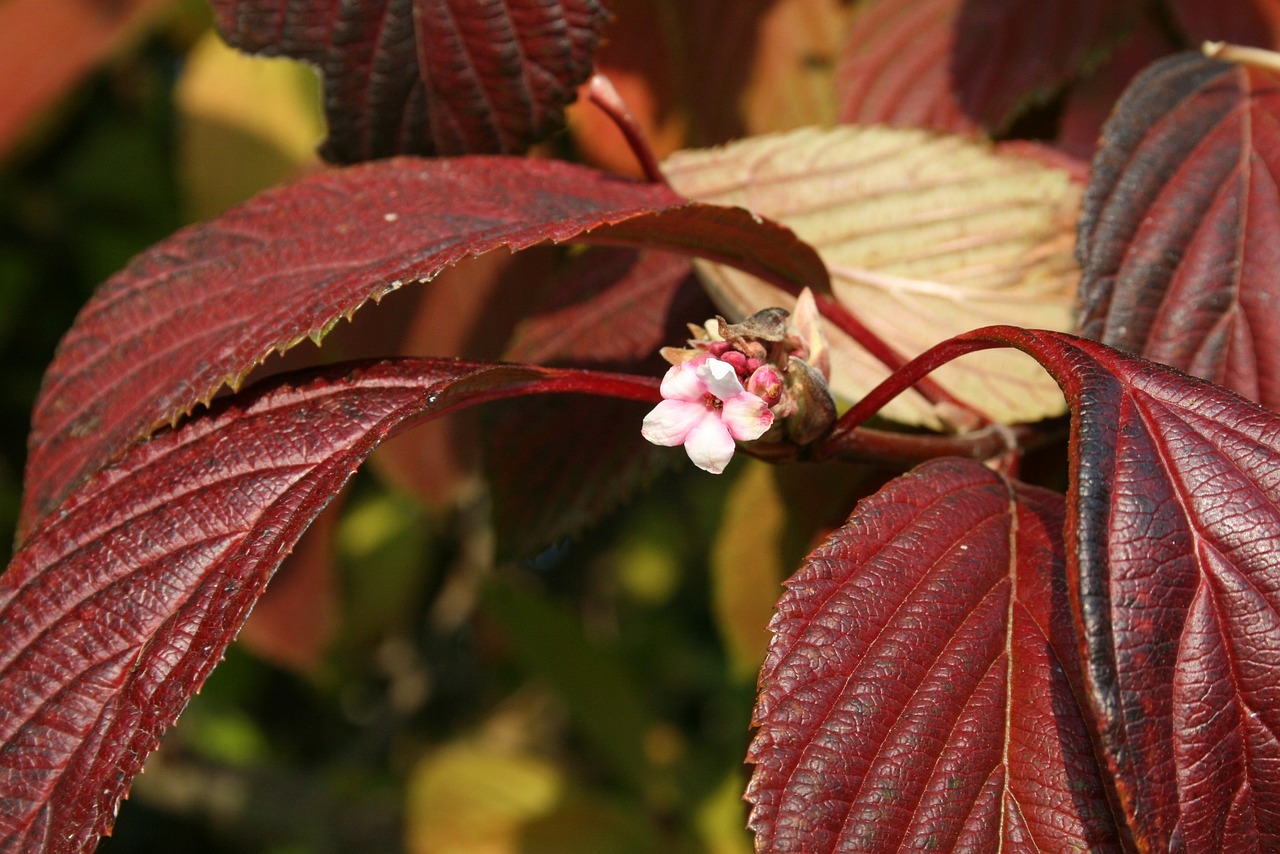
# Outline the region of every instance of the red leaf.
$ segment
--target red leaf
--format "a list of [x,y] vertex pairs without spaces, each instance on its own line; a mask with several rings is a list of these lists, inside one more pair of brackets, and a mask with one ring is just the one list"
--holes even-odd
[[1275,49],[1280,46],[1280,3],[1275,0],[1235,0],[1229,4],[1214,0],[1169,0],[1174,19],[1189,36],[1193,44],[1208,40]]
[[399,154],[519,153],[560,126],[563,107],[575,99],[576,89],[590,74],[592,55],[608,13],[599,0],[360,0],[338,4],[321,0],[212,0],[221,30],[232,45],[252,53],[289,56],[318,65],[325,79],[326,109],[331,133],[321,152],[330,161],[354,162]]
[[1001,130],[1027,105],[1046,101],[1078,74],[1087,61],[1121,40],[1135,20],[1142,4],[1134,0],[877,0],[863,5],[853,23],[840,73],[841,119],[848,122],[923,126],[946,131]]
[[520,393],[592,390],[644,399],[657,398],[654,384],[617,377],[442,360],[404,360],[345,367],[275,384],[132,448],[121,461],[87,481],[32,537],[0,579],[0,756],[0,835],[9,851],[86,851],[107,829],[133,775],[221,656],[271,575],[305,528],[376,444],[407,421],[438,415],[457,407]]
[[1086,273],[1081,286],[1082,334],[1212,380],[1273,408],[1280,407],[1280,292],[1274,273],[1280,264],[1274,233],[1280,222],[1280,77],[1272,72],[1205,59],[1197,54],[1180,54],[1155,65],[1135,81],[1106,127],[1082,214],[1079,253]]
[[899,127],[919,127],[957,133],[977,133],[982,124],[962,110],[947,58],[954,51],[955,23],[961,0],[871,0],[860,5],[851,24],[837,78],[840,121],[857,124],[886,124]]
[[1280,479],[1280,416],[1212,385],[1080,338],[1009,330],[1005,339],[1034,352],[1059,379],[1072,405],[1072,498],[1068,508],[1068,550],[1074,606],[1084,624],[1086,682],[1104,753],[1135,837],[1144,850],[1168,850],[1176,842],[1187,851],[1270,850],[1280,847],[1280,692]]
[[1086,695],[1100,752],[1139,851],[1280,850],[1280,691],[1280,415],[1212,384],[1094,342],[1059,333],[994,326],[962,335],[921,356],[854,406],[833,433],[835,441],[894,394],[946,360],[990,346],[1015,346],[1035,356],[1062,386],[1073,412],[1066,549],[1072,612],[1081,630]]
[[1103,128],[1124,91],[1145,68],[1177,50],[1166,24],[1149,13],[1141,17],[1129,38],[1109,57],[1070,88],[1061,113],[1056,144],[1064,150],[1086,160],[1091,159],[1098,146]]
[[459,259],[503,246],[516,250],[540,241],[580,238],[625,243],[651,243],[744,265],[771,276],[822,287],[827,275],[818,256],[784,228],[758,220],[746,211],[687,203],[665,186],[633,183],[560,162],[482,157],[424,161],[404,158],[324,173],[264,194],[212,222],[184,230],[142,254],[98,291],[63,341],[46,377],[33,419],[22,530],[56,506],[76,484],[151,429],[209,399],[225,383],[235,383],[273,351],[282,351],[309,336],[318,339],[342,317],[408,281],[426,281]]
[[[674,456],[646,441],[635,427],[647,410],[631,402],[579,397],[550,408],[538,400],[515,400],[493,409],[494,422],[483,433],[500,552],[520,556],[573,534],[610,511],[643,484],[671,465]],[[690,259],[665,252],[591,249],[557,280],[547,300],[520,326],[504,358],[513,361],[624,371],[660,377],[669,366],[657,354],[662,345],[680,345],[690,336],[686,324],[712,318],[717,312],[697,282]],[[540,450],[537,454],[526,453],[529,442]]]
[[1119,850],[1119,845],[1089,735],[1074,694],[1079,672],[1063,570],[1062,497],[1007,480],[975,462],[942,459],[923,466],[861,503],[849,521],[790,579],[771,628],[776,633],[761,675],[755,722],[760,728],[748,756],[757,766],[747,797],[754,804],[751,821],[761,850],[817,852],[931,847],[940,850]]

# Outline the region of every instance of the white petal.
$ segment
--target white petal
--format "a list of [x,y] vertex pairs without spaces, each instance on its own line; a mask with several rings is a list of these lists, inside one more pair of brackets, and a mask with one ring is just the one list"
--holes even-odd
[[701,401],[703,397],[709,391],[698,374],[697,365],[687,362],[672,367],[666,372],[661,383],[660,392],[665,399],[684,401]]
[[735,439],[746,441],[757,439],[772,426],[774,418],[773,414],[761,398],[747,391],[723,401],[722,419],[729,434]]
[[652,443],[664,446],[675,446],[684,443],[689,433],[709,411],[701,402],[693,403],[681,400],[663,400],[643,419],[642,436]]
[[705,385],[706,389],[721,400],[727,400],[743,392],[744,388],[733,366],[726,362],[710,357],[703,365],[697,368],[697,375]]
[[700,468],[714,474],[720,474],[732,458],[736,446],[732,437],[716,412],[707,412],[706,416],[689,433],[685,440],[684,445],[689,458]]

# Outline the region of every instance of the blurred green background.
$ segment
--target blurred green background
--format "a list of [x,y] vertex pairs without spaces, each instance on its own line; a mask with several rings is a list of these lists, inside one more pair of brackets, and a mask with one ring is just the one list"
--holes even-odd
[[[430,510],[363,473],[299,551],[297,605],[270,616],[276,639],[235,645],[139,777],[102,852],[457,852],[704,852],[736,854],[750,850],[744,802],[749,713],[771,605],[823,519],[840,513],[857,483],[846,471],[792,470],[781,478],[764,466],[744,461],[721,479],[682,470],[661,476],[634,504],[578,537],[517,561],[493,562],[487,505],[477,498]],[[57,341],[93,290],[139,250],[265,187],[316,166],[310,152],[319,133],[316,80],[297,66],[238,65],[210,40],[208,11],[200,1],[167,5],[27,125],[0,162],[0,407],[0,539],[11,549],[31,406]],[[831,495],[831,503],[799,525],[786,516],[787,495]],[[278,637],[291,618],[304,629],[292,648]]]

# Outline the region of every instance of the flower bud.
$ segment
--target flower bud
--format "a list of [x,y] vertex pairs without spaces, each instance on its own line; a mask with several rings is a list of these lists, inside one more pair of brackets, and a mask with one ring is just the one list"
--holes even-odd
[[747,391],[761,398],[770,407],[775,406],[781,399],[784,388],[784,382],[781,373],[773,366],[765,364],[757,367],[747,380],[745,387]]

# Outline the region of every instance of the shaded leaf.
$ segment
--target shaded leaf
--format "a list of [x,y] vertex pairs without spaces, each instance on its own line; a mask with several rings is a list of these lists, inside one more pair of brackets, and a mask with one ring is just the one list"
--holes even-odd
[[[442,271],[431,287],[404,291],[376,306],[362,310],[360,322],[335,330],[330,339],[348,331],[358,336],[365,347],[364,357],[387,353],[389,345],[396,355],[454,356],[466,359],[489,360],[501,358],[516,323],[531,309],[546,281],[554,277],[561,250],[543,245],[513,254],[502,252],[467,258]],[[372,456],[371,465],[382,478],[431,507],[447,507],[476,493],[481,471],[482,430],[478,411],[467,410],[446,415],[385,445]],[[400,320],[405,326],[388,336],[386,328]],[[329,338],[321,354],[333,349]]]
[[[702,0],[696,3],[655,3],[650,0],[615,0],[610,4],[615,18],[600,49],[596,66],[607,76],[631,83],[630,92],[643,91],[646,103],[640,103],[642,125],[669,129],[662,137],[685,146],[717,144],[742,136],[744,129],[739,96],[751,72],[763,16],[778,0]],[[581,135],[588,151],[600,152],[601,143],[591,138],[603,129],[598,117],[583,116],[588,121]]]
[[1079,669],[1062,566],[1063,499],[1055,494],[1007,480],[972,461],[940,460],[926,464],[860,504],[846,525],[809,557],[781,599],[753,720],[759,728],[747,758],[757,766],[747,793],[759,850],[816,852],[931,847],[941,850],[1121,850],[1085,722],[1075,698]]
[[1280,407],[1280,290],[1273,276],[1280,259],[1274,236],[1280,217],[1280,76],[1272,72],[1210,60],[1188,52],[1162,61],[1135,81],[1106,128],[1082,213],[1079,252],[1085,270],[1080,297],[1082,334],[1212,380],[1271,407]]
[[586,390],[656,398],[651,383],[534,368],[445,361],[408,360],[342,368],[277,383],[134,447],[119,463],[93,476],[35,533],[0,579],[0,703],[8,711],[0,723],[0,834],[10,850],[45,850],[56,833],[59,851],[88,851],[109,825],[131,778],[226,649],[274,570],[307,526],[375,445],[406,422],[488,399],[537,391]]
[[1097,67],[1092,69],[1071,87],[1062,106],[1055,144],[1060,148],[1080,158],[1091,159],[1099,144],[1102,130],[1123,92],[1146,67],[1176,51],[1177,47],[1164,23],[1151,14],[1144,14],[1138,21],[1130,37]]
[[[609,512],[674,461],[670,452],[643,439],[638,427],[649,407],[630,402],[573,396],[551,407],[539,400],[516,400],[492,409],[483,436],[488,483],[491,487],[499,553],[524,556],[579,531]],[[518,328],[503,358],[510,361],[623,371],[661,378],[668,366],[657,353],[662,346],[688,338],[687,324],[714,316],[714,309],[695,280],[690,259],[664,252],[590,249],[554,279],[543,301]],[[530,441],[540,450],[536,455],[526,452]]]
[[329,160],[348,163],[400,154],[518,153],[560,126],[562,110],[591,71],[592,55],[608,12],[599,0],[360,0],[335,4],[321,0],[212,0],[220,28],[231,44],[250,53],[290,56],[317,65],[325,79],[325,105],[330,132],[321,152]]
[[139,31],[165,4],[165,0],[8,0],[0,5],[0,78],[6,81],[4,97],[0,99],[0,158],[7,154],[31,119],[41,110],[63,95],[97,64]]
[[1280,416],[1212,385],[1083,339],[1017,330],[1001,330],[995,337],[1036,352],[1062,383],[1072,404],[1072,486],[1068,515],[1068,551],[1074,609],[1083,622],[1086,684],[1103,751],[1135,838],[1147,850],[1168,850],[1175,842],[1189,851],[1270,849],[1280,845],[1280,779],[1274,771],[1280,758],[1280,549],[1280,482],[1276,477],[1280,448]]
[[1280,3],[1275,0],[1237,0],[1231,3],[1221,3],[1214,0],[1168,0],[1175,23],[1188,35],[1192,45],[1207,40],[1275,49],[1280,46]]
[[[674,186],[695,199],[739,205],[788,225],[820,252],[831,273],[835,295],[876,335],[906,358],[958,333],[1001,319],[1038,328],[1067,329],[1079,271],[1070,255],[1080,189],[1061,170],[957,136],[940,136],[919,131],[844,127],[829,131],[810,130],[751,139],[725,148],[678,153],[664,166]],[[1030,421],[1063,411],[1059,390],[1030,359],[1020,355],[983,354],[939,370],[935,378],[956,396],[1001,421]],[[790,306],[793,300],[779,290],[729,269],[703,266],[712,295],[733,321],[772,305]],[[856,401],[889,371],[849,337],[828,326],[832,342],[833,392]],[[921,397],[909,392],[885,410],[886,417],[936,427],[941,421]]]
[[840,73],[840,112],[843,121],[929,127],[947,131],[1004,130],[1022,109],[1048,100],[1107,49],[1122,40],[1143,7],[1135,0],[877,0],[860,7],[850,32]]
[[173,420],[209,398],[225,383],[235,384],[273,351],[282,351],[309,337],[316,340],[371,298],[376,300],[407,282],[428,280],[459,259],[500,247],[519,249],[541,241],[579,238],[594,228],[593,239],[664,245],[764,268],[780,263],[799,281],[822,282],[826,275],[817,256],[783,228],[757,221],[748,212],[691,206],[665,186],[633,183],[565,163],[479,157],[428,161],[403,158],[323,173],[266,193],[214,221],[186,229],[151,248],[101,287],[65,338],[46,376],[33,418],[24,502],[24,530],[53,507],[82,479],[156,425]]

